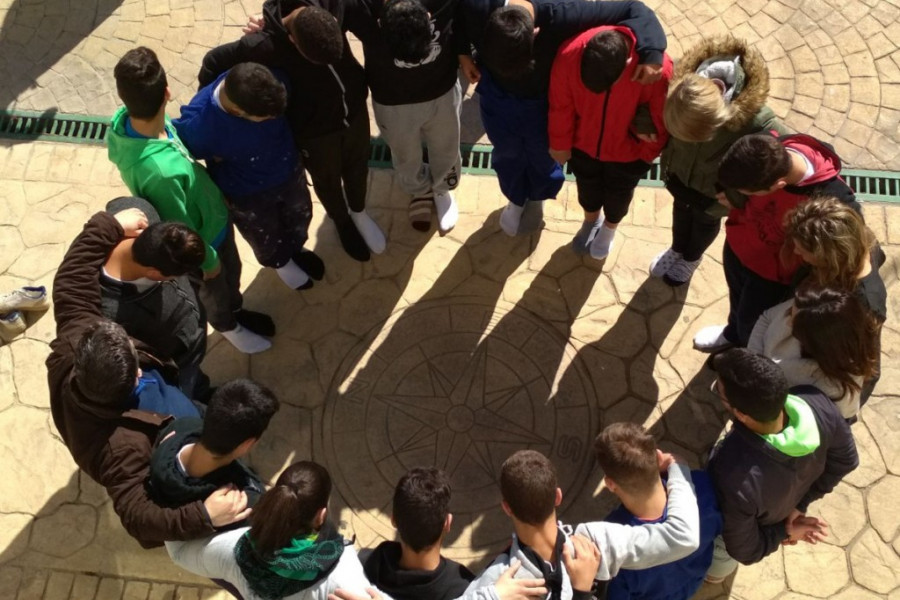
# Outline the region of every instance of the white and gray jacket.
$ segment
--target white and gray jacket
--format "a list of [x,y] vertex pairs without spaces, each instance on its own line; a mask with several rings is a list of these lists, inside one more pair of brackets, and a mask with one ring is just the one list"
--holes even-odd
[[[688,556],[700,546],[700,524],[697,504],[689,469],[686,465],[674,464],[669,467],[667,486],[668,493],[667,516],[665,522],[642,525],[636,527],[604,522],[594,522],[578,525],[574,532],[592,540],[600,550],[601,563],[595,579],[606,581],[615,576],[621,568],[642,569],[669,563]],[[493,585],[514,559],[522,564],[515,578],[543,578],[541,569],[527,558],[514,533],[510,549],[502,554],[477,578],[471,583],[464,596],[464,600],[500,600]],[[571,600],[573,593],[567,572],[562,568],[562,600]],[[571,528],[560,523],[560,527],[567,536],[571,534]]]

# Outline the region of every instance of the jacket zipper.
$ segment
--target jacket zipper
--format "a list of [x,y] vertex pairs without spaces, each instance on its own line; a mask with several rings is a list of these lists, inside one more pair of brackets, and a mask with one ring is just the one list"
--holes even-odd
[[344,110],[344,117],[343,122],[345,127],[349,127],[349,120],[348,122],[349,112],[348,107],[346,101],[346,89],[340,77],[337,72],[332,65],[328,65],[329,70],[330,70],[338,84],[341,90],[343,110]]
[[597,144],[596,156],[597,160],[600,160],[601,146],[605,131],[605,122],[606,116],[609,100],[611,93],[611,89],[607,91],[604,100],[601,122],[601,128],[599,138]]

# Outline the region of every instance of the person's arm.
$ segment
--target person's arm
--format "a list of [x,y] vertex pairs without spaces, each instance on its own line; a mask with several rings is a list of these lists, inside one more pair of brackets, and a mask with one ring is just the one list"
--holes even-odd
[[180,222],[195,230],[204,241],[206,253],[201,267],[204,272],[211,272],[218,268],[219,262],[217,251],[211,246],[211,242],[220,233],[222,224],[211,222],[203,222],[197,225],[187,211],[186,206],[186,194],[178,178],[156,174],[145,186],[145,191],[148,198],[156,208],[162,220]]
[[575,66],[569,56],[565,52],[565,45],[558,53],[552,67],[549,94],[548,133],[550,144],[550,154],[560,164],[564,163],[570,158],[575,134],[576,109],[571,88],[571,69]]
[[246,35],[236,41],[219,46],[207,52],[203,59],[201,68],[198,74],[199,88],[209,85],[221,74],[240,63],[249,61],[265,63],[260,51],[260,46],[266,39],[268,34],[259,32]]
[[52,294],[58,337],[73,333],[74,328],[83,328],[85,316],[102,317],[101,305],[102,297],[98,278],[99,270],[105,262],[110,253],[125,235],[123,228],[114,216],[106,212],[99,212],[92,216],[71,245],[57,271],[52,288]]
[[231,571],[234,565],[234,547],[242,535],[248,530],[247,526],[216,535],[188,541],[169,541],[165,543],[166,549],[172,561],[187,571],[203,577],[226,580],[232,583]]
[[754,326],[747,344],[747,349],[757,354],[763,354],[764,346],[764,340],[767,332],[774,322],[780,321],[783,314],[792,301],[788,303],[783,303],[775,306],[764,311],[757,320]]
[[162,508],[151,499],[145,484],[149,476],[149,441],[145,449],[129,445],[112,449],[104,455],[98,470],[100,474],[98,483],[104,486],[112,500],[114,509],[127,532],[145,547],[157,546],[168,540],[190,540],[214,534],[215,529],[202,501],[196,501],[178,508]]
[[833,413],[829,417],[834,423],[833,436],[827,450],[825,468],[823,472],[812,485],[796,507],[800,512],[805,514],[810,503],[822,497],[833,490],[843,477],[855,469],[859,463],[858,452],[849,425],[839,414]]
[[[642,64],[662,65],[664,52],[667,46],[666,35],[655,13],[642,2],[636,0],[618,1],[584,2],[579,0],[572,0],[558,3],[555,7],[554,20],[561,28],[558,33],[565,39],[591,28],[606,25],[617,25],[627,27],[632,30],[636,38],[636,51]],[[539,28],[542,23],[535,23]]]
[[748,499],[748,494],[742,489],[722,490],[720,487],[720,507],[723,518],[723,527],[722,534],[728,554],[742,564],[749,565],[758,562],[776,550],[788,536],[784,521],[769,525],[761,525],[758,519],[756,504]]
[[596,578],[603,581],[611,579],[622,568],[647,568],[676,561],[694,552],[700,545],[700,526],[697,502],[687,465],[672,463],[668,469],[668,488],[667,517],[664,522],[635,527],[603,522],[580,524],[575,532],[590,538],[601,549],[602,561]]

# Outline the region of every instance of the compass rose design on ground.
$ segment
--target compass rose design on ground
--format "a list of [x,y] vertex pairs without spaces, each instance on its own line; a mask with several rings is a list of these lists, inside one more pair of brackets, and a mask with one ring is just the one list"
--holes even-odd
[[453,491],[455,557],[460,559],[507,542],[510,530],[508,521],[500,510],[499,477],[502,461],[523,447],[538,450],[553,459],[566,500],[576,497],[591,465],[590,440],[597,426],[591,383],[573,348],[557,330],[534,315],[502,303],[496,307],[475,299],[456,299],[420,304],[395,314],[345,361],[330,391],[322,426],[322,449],[339,493],[360,520],[381,536],[391,540],[390,503],[396,481],[411,467],[436,465],[449,474]]

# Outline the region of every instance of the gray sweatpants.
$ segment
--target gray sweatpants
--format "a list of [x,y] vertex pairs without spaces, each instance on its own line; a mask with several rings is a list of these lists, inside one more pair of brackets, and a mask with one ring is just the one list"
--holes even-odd
[[[428,197],[436,193],[451,190],[457,186],[461,170],[460,143],[460,123],[461,89],[458,80],[454,87],[438,98],[427,102],[401,105],[384,105],[373,102],[375,120],[383,137],[391,149],[393,166],[402,190],[414,197]],[[424,164],[422,158],[422,143],[428,150],[428,164]]]

